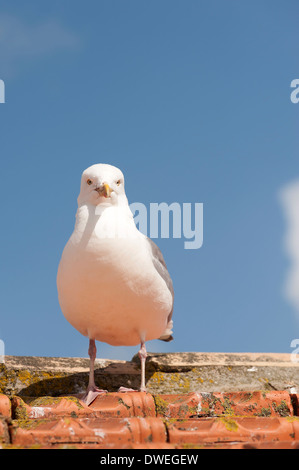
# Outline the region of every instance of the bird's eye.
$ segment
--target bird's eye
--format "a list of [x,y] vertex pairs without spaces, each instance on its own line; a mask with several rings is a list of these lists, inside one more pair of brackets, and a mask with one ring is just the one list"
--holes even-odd
[[92,184],[92,180],[90,179],[88,179],[87,182],[88,185],[91,185]]
[[116,182],[116,183],[118,187],[121,183],[121,180],[119,180]]

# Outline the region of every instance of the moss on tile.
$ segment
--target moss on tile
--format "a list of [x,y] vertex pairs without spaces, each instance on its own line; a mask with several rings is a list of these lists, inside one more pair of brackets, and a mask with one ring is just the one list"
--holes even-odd
[[73,396],[54,397],[50,396],[42,396],[37,398],[29,399],[30,406],[33,407],[41,407],[45,406],[58,405],[62,400],[66,400],[75,404],[78,408],[79,409],[83,409],[83,405],[81,404],[79,399]]
[[272,402],[272,406],[275,411],[275,412],[279,414],[279,416],[284,417],[290,416],[291,413],[289,408],[285,400],[281,400],[280,404],[279,405],[275,402]]
[[16,398],[18,399],[17,406],[14,405],[13,410],[13,416],[16,420],[17,419],[23,420],[28,419],[28,414],[26,405],[23,400],[19,397]]
[[237,432],[238,430],[238,425],[236,421],[231,418],[223,417],[219,418],[219,420],[225,425],[226,429],[232,432]]
[[163,399],[158,395],[154,395],[156,396],[153,396],[155,404],[156,412],[157,416],[158,415],[166,416],[169,404],[168,402]]
[[241,394],[240,402],[246,402],[251,401],[253,397],[253,393],[251,392],[245,392]]
[[34,429],[42,424],[46,423],[49,421],[46,419],[15,419],[11,421],[15,430],[15,432],[17,428],[26,429]]
[[285,419],[289,422],[299,422],[299,417],[297,416],[287,416]]
[[234,415],[234,411],[232,407],[234,406],[234,404],[233,400],[230,400],[229,395],[224,395],[224,399],[222,403],[222,405],[224,409],[224,414],[229,415]]
[[131,406],[126,403],[125,402],[121,397],[119,398],[118,399],[118,403],[123,406],[128,410],[132,409],[131,408]]
[[271,407],[269,406],[268,408],[264,407],[262,407],[260,412],[254,413],[254,416],[261,417],[270,417],[272,413],[271,412]]

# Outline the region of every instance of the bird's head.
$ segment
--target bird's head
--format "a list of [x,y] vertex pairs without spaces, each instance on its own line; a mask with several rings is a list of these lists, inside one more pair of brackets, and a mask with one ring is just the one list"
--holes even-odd
[[80,193],[78,199],[78,205],[87,204],[91,204],[97,207],[99,204],[112,205],[116,205],[127,204],[127,200],[124,187],[124,176],[120,169],[108,164],[95,164],[86,169],[82,174]]

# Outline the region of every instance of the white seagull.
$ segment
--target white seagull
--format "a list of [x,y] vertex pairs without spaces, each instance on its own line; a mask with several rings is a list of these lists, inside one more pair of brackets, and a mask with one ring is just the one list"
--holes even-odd
[[[58,270],[57,279],[58,297],[62,312],[68,321],[83,335],[89,338],[90,373],[88,387],[82,399],[88,406],[98,394],[107,392],[96,387],[94,379],[94,363],[96,356],[95,340],[118,346],[140,345],[139,355],[141,363],[141,391],[146,391],[145,382],[146,341],[156,339],[167,341],[172,340],[172,319],[174,294],[172,281],[161,253],[156,244],[137,229],[125,192],[123,173],[116,167],[106,164],[96,164],[84,170],[81,180],[81,188],[78,200],[75,228],[63,251]],[[123,386],[118,391],[132,391]]]

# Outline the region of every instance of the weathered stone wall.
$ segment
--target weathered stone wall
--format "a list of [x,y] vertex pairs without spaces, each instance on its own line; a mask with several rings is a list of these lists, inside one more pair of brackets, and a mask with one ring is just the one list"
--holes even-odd
[[[295,392],[299,390],[299,364],[291,362],[289,354],[261,353],[172,353],[149,353],[146,365],[146,385],[149,392],[155,394],[165,394],[184,393],[193,391],[200,392],[206,392],[272,390],[287,390]],[[58,396],[66,394],[77,394],[84,391],[88,382],[89,360],[84,358],[23,357],[13,356],[5,356],[5,363],[0,364],[0,392],[10,396]],[[140,363],[138,357],[134,356],[132,361],[110,360],[97,359],[96,364],[95,379],[98,386],[109,391],[116,391],[121,385],[138,389],[140,384]]]

